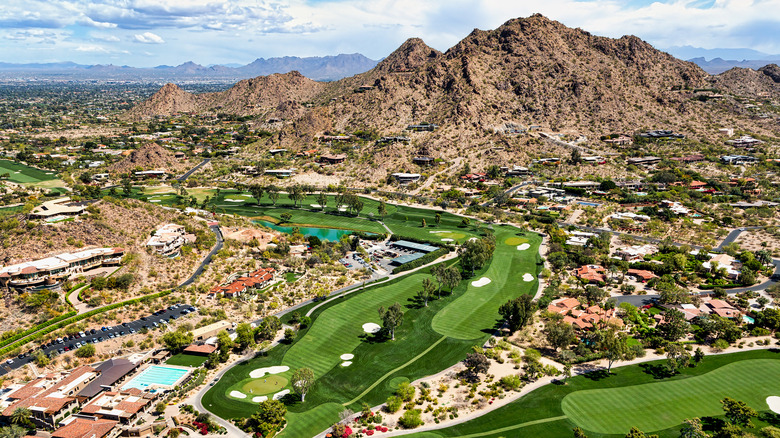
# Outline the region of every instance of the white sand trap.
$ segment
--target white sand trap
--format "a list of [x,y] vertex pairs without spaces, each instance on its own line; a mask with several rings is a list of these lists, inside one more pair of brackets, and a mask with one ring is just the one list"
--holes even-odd
[[534,278],[531,274],[527,273],[525,273],[522,278],[523,278],[523,281],[528,282],[533,281],[534,279]]
[[455,239],[448,238],[444,238],[440,240],[443,242],[453,242],[454,240]]
[[155,200],[151,200],[148,202],[154,203],[161,202],[161,200],[159,199],[153,199]]
[[275,400],[279,400],[280,399],[286,395],[290,393],[290,390],[283,390],[273,395],[273,399]]
[[48,172],[45,174],[50,175],[54,174],[52,173],[54,172]]
[[488,277],[483,277],[478,280],[471,282],[472,286],[477,287],[482,287],[492,282],[491,281]]
[[339,206],[338,211],[342,212],[346,212],[347,208],[346,210],[346,207],[340,207]]
[[323,207],[319,204],[310,204],[311,207],[316,208],[321,208]]
[[770,410],[771,410],[776,413],[780,413],[780,397],[776,396],[769,396],[771,397],[767,397],[766,402]]
[[517,250],[522,250],[520,251],[527,250],[529,247],[530,249],[530,244],[526,243],[523,243],[517,247]]
[[340,357],[341,360],[346,361],[350,360],[354,358],[354,355],[352,354],[342,354]]
[[22,172],[21,171],[16,171],[13,173],[17,174]]
[[232,397],[236,398],[243,399],[247,398],[247,395],[238,391],[232,390],[229,395]]
[[277,374],[285,372],[289,370],[289,366],[274,366],[268,367],[252,370],[249,374],[251,378],[258,378],[262,377],[267,374]]
[[471,238],[467,240],[471,241],[475,241],[479,239],[475,237],[474,237]]
[[433,234],[443,233],[447,233],[450,231],[442,230],[439,230],[435,231],[428,231]]
[[235,202],[233,203],[241,202],[245,202],[245,200],[231,199],[225,199],[226,202]]
[[243,194],[239,196],[250,198],[248,197],[252,197],[252,195],[248,194]]
[[362,325],[364,332],[369,333],[376,333],[381,330],[381,326],[375,323],[367,323]]
[[256,403],[260,403],[265,401],[269,398],[266,396],[257,396],[252,398],[252,401]]
[[341,363],[342,368],[343,367],[347,367],[351,365],[353,363],[350,361],[345,361]]

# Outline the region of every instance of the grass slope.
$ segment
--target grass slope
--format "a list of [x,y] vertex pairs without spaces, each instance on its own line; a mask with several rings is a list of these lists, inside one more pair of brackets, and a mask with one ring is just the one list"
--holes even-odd
[[19,163],[7,160],[0,160],[0,174],[9,173],[9,181],[22,184],[37,183],[47,181],[56,180],[57,176],[55,172],[42,170]]
[[[765,397],[769,395],[780,395],[780,384],[776,383],[780,366],[780,350],[756,350],[725,355],[709,356],[695,368],[688,368],[672,378],[656,379],[657,370],[665,361],[614,368],[612,374],[596,373],[571,378],[566,385],[546,385],[501,408],[461,424],[429,432],[406,435],[412,438],[472,437],[572,437],[572,427],[579,426],[585,429],[589,437],[623,437],[632,426],[638,426],[646,433],[655,433],[664,438],[679,437],[682,418],[709,416],[722,417],[719,400],[727,396],[742,399],[758,411],[766,410]],[[685,389],[699,392],[692,400],[686,397]],[[645,410],[636,408],[646,400],[653,400]],[[586,427],[610,427],[609,431],[590,430]],[[757,428],[768,424],[763,420],[753,420]],[[756,389],[756,383],[769,389]],[[604,422],[612,424],[608,426],[599,426]]]
[[207,356],[194,355],[182,353],[175,355],[168,359],[165,363],[169,365],[186,366],[198,367],[204,364],[208,358]]

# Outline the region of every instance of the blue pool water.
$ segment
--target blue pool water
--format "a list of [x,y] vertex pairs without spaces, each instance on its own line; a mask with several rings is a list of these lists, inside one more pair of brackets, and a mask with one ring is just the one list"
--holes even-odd
[[591,202],[579,201],[578,200],[578,204],[586,206],[599,207],[600,205],[601,204]]
[[[343,235],[347,235],[353,232],[349,230],[325,228],[307,227],[299,227],[299,232],[305,236],[316,236],[321,240],[325,240],[333,242],[338,241]],[[259,220],[254,222],[264,226],[287,234],[291,234],[294,227],[288,226],[281,226],[265,221]]]
[[182,368],[175,368],[155,365],[148,368],[123,386],[123,389],[137,388],[141,390],[147,390],[151,385],[169,386],[171,387],[185,375],[190,371]]

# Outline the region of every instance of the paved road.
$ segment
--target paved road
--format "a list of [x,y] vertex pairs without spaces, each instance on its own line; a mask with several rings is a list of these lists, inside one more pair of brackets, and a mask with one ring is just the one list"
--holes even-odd
[[750,227],[744,227],[733,230],[729,233],[726,237],[714,250],[722,250],[724,246],[733,243],[743,231],[761,229],[766,228],[763,226],[752,226]]
[[193,174],[193,173],[206,164],[210,162],[210,159],[204,159],[203,161],[176,179],[181,182],[183,182]]
[[[775,284],[780,283],[780,259],[774,259],[773,263],[775,267],[775,273],[770,279],[762,283],[748,287],[726,289],[727,294],[736,294],[748,291],[753,291],[757,292],[762,291]],[[638,307],[650,304],[661,297],[655,293],[654,295],[632,295],[615,297],[615,299],[618,304],[626,302]]]
[[[44,344],[37,348],[33,348],[26,352],[23,357],[18,357],[11,359],[11,363],[5,362],[0,365],[0,376],[23,366],[32,361],[32,354],[35,350],[42,349],[46,355],[54,356],[79,347],[78,344],[95,343],[135,333],[145,328],[150,329],[160,328],[164,329],[166,324],[172,319],[177,319],[197,310],[190,306],[179,304],[165,309],[161,309],[158,314],[152,314],[131,322],[127,322],[120,325],[90,329],[83,332],[85,336],[81,336],[70,338],[63,338],[62,342],[55,341]],[[184,287],[190,284],[201,274],[212,258],[223,246],[223,238],[219,225],[214,225],[209,228],[216,234],[217,241],[215,246],[190,277],[175,289]]]

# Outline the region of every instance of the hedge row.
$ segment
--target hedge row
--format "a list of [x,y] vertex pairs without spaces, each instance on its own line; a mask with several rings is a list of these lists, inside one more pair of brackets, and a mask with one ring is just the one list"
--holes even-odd
[[[63,314],[32,327],[22,332],[0,342],[0,347],[3,347],[18,340],[58,322],[71,317],[78,313],[74,310]],[[71,308],[75,308],[68,298],[68,294],[87,283],[80,283],[79,285],[71,289],[66,293],[65,298],[66,302],[70,305]]]
[[142,302],[148,302],[154,299],[168,295],[174,290],[168,290],[157,293],[135,298],[125,301],[98,308],[85,313],[73,316],[77,312],[72,312],[70,319],[63,320],[65,315],[60,316],[58,321],[55,325],[53,320],[46,324],[50,325],[28,338],[19,341],[0,349],[0,355],[4,355],[11,351],[28,343],[33,342],[41,338],[45,335],[59,329],[96,315],[102,313],[121,307]]
[[731,288],[746,287],[746,286],[735,283],[729,283],[727,284],[722,285],[710,284],[703,284],[699,285],[699,288],[709,290],[717,288],[729,289]]
[[432,262],[440,257],[449,253],[449,248],[440,248],[427,254],[420,258],[404,264],[393,269],[392,274],[396,274],[405,271],[417,268],[426,264]]

